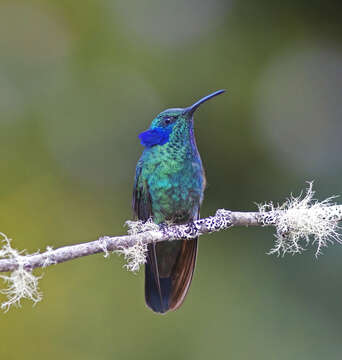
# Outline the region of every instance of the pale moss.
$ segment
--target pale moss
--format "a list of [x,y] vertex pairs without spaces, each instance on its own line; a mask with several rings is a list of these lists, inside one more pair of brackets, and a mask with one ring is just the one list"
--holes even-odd
[[40,278],[32,274],[32,272],[25,269],[25,256],[23,255],[18,250],[11,248],[11,241],[5,234],[1,233],[0,234],[3,238],[4,245],[0,250],[0,258],[3,258],[12,260],[18,264],[18,268],[10,273],[9,276],[4,275],[0,275],[0,278],[2,278],[8,287],[0,291],[3,294],[7,296],[7,300],[1,304],[1,309],[7,312],[12,305],[21,307],[21,299],[28,299],[34,302],[34,304],[42,300],[42,296],[39,290],[39,285],[38,283]]
[[107,236],[105,236],[100,238],[99,239],[99,244],[101,248],[102,249],[104,254],[104,258],[108,258],[110,254],[107,247],[107,240],[111,238]]
[[127,248],[123,247],[120,249],[114,252],[120,255],[124,255],[124,257],[127,262],[128,263],[123,266],[128,270],[134,272],[140,271],[140,267],[146,263],[147,248],[147,244],[145,244],[140,241],[139,241],[134,245],[132,246]]
[[[120,255],[124,255],[124,257],[127,262],[124,266],[128,271],[136,272],[140,270],[140,267],[146,263],[147,249],[147,245],[141,241],[139,241],[132,246],[127,248],[123,247],[114,252]],[[125,223],[128,228],[128,235],[135,235],[143,232],[152,231],[159,231],[159,224],[154,223],[152,219],[148,219],[147,221],[140,221],[142,220],[134,221],[129,220],[125,222]]]
[[127,231],[129,235],[135,235],[142,232],[151,231],[159,231],[159,225],[153,222],[151,218],[146,221],[140,221],[142,220],[134,221],[129,220],[125,222],[125,223],[128,228],[128,231]]
[[338,223],[342,215],[341,207],[337,206],[332,200],[336,197],[331,197],[320,202],[314,198],[315,192],[311,181],[304,195],[301,194],[296,197],[292,195],[281,205],[275,205],[271,202],[259,206],[259,211],[261,215],[267,215],[268,221],[273,218],[276,227],[275,244],[268,254],[279,254],[284,255],[288,253],[293,254],[300,253],[305,250],[310,243],[315,244],[316,248],[315,256],[318,256],[321,252],[322,248],[327,246],[330,243],[336,242],[341,243],[341,237],[338,232],[339,228]]

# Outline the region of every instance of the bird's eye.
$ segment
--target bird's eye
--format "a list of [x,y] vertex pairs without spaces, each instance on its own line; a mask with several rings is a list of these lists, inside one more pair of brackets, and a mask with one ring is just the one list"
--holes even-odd
[[175,117],[169,116],[167,117],[165,117],[164,120],[164,124],[167,125],[171,124],[173,122],[174,118]]

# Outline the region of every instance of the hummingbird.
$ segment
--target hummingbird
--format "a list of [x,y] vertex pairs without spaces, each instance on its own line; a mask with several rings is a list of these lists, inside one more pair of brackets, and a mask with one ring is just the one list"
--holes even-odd
[[[200,155],[197,148],[194,133],[194,114],[201,104],[222,93],[226,90],[219,90],[202,98],[189,107],[183,108],[173,108],[162,111],[153,120],[148,130],[141,133],[139,137],[144,150],[136,166],[132,205],[135,218],[145,221],[151,218],[155,224],[184,224],[198,219],[206,182],[204,171]],[[194,271],[197,253],[198,238],[189,240],[169,241],[148,244],[147,255],[145,267],[145,299],[147,306],[157,313],[163,313],[176,310],[182,305],[190,286]]]

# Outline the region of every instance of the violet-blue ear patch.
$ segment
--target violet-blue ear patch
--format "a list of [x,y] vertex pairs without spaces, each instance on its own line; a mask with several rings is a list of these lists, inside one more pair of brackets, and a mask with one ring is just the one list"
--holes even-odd
[[172,130],[172,128],[165,128],[155,127],[157,128],[150,129],[138,135],[142,145],[146,147],[151,147],[155,145],[162,145],[168,142],[169,141],[169,137]]

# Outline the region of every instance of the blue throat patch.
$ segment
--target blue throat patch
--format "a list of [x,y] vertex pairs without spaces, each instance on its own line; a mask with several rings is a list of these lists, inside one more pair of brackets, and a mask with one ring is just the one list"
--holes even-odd
[[151,147],[155,145],[162,145],[168,142],[169,141],[169,137],[172,131],[172,127],[164,128],[159,127],[155,127],[155,128],[147,130],[148,131],[143,132],[139,135],[139,139],[140,139],[142,145],[146,147]]

